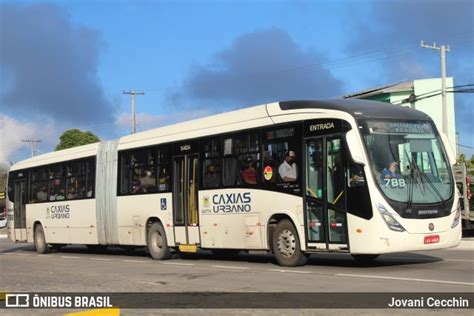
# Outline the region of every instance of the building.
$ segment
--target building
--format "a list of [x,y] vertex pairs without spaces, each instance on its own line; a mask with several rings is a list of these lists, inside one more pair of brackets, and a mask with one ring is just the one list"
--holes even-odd
[[[355,98],[371,100],[397,104],[419,110],[429,115],[436,124],[438,131],[442,132],[442,108],[441,81],[440,77],[439,78],[425,79],[402,82],[369,89],[345,96],[343,98]],[[454,97],[453,93],[447,93],[448,132],[447,134],[451,147],[457,156],[457,145],[455,119]],[[453,78],[449,76],[446,80],[446,85],[448,92],[453,86]]]

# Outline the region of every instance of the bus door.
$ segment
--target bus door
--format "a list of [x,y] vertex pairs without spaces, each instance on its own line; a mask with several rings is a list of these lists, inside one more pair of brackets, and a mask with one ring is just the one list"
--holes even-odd
[[27,201],[26,179],[23,179],[14,181],[14,231],[15,241],[27,241],[26,222],[26,203]]
[[200,244],[198,205],[198,175],[199,171],[198,164],[198,154],[185,154],[187,155],[177,156],[173,159],[174,166],[173,205],[173,214],[175,241],[177,245],[196,245]]
[[306,140],[305,144],[306,156],[306,183],[305,206],[308,249],[319,250],[347,250],[348,241],[347,234],[347,228],[346,205],[344,155],[343,140],[342,135],[331,136],[313,137]]

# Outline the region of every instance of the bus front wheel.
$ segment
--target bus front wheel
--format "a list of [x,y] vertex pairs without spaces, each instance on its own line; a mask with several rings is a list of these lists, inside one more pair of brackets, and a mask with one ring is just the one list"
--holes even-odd
[[275,228],[273,235],[272,242],[272,248],[276,259],[278,263],[282,266],[287,266],[291,267],[298,266],[306,264],[308,257],[301,251],[300,244],[297,232],[292,222],[286,219],[284,219],[279,222]]
[[46,244],[45,234],[43,228],[41,224],[40,224],[35,228],[34,235],[34,241],[35,247],[37,252],[41,254],[49,253],[50,249],[47,243]]
[[148,231],[147,244],[148,250],[152,258],[158,260],[163,260],[171,258],[171,254],[170,249],[167,244],[167,240],[165,232],[163,227],[160,223],[156,222],[151,225]]

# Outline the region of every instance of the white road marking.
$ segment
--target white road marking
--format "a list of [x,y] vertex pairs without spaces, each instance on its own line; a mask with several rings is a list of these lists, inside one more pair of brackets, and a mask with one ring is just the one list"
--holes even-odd
[[229,269],[244,270],[248,270],[251,269],[247,267],[231,266],[217,265],[213,265],[210,267],[219,268]]
[[88,259],[99,261],[110,261],[113,259],[99,258],[90,258]]
[[392,280],[408,281],[417,282],[438,283],[445,284],[450,284],[463,285],[474,286],[474,283],[465,282],[447,281],[443,280],[423,279],[412,278],[392,277],[385,276],[369,275],[347,274],[334,274],[337,276],[364,278],[385,279]]
[[444,261],[463,262],[474,262],[474,260],[462,259],[446,259],[433,257],[433,258],[413,257],[392,257],[386,256],[382,258],[389,259],[394,259],[413,260],[431,261],[435,262]]
[[0,254],[6,255],[10,255],[13,253],[7,252],[6,253],[2,253]]
[[136,263],[146,263],[150,261],[140,260],[135,260],[123,259],[119,261],[125,262]]
[[0,239],[5,239],[9,237],[6,235],[0,235]]
[[170,262],[161,262],[161,264],[167,265],[171,265],[186,266],[194,266],[195,264],[188,263],[184,263]]
[[460,262],[469,262],[474,263],[474,260],[460,259],[443,259],[443,261],[447,261]]
[[31,254],[17,253],[16,254],[16,255],[23,256],[28,256]]
[[60,256],[60,258],[71,259],[81,259],[81,257],[73,256]]
[[297,273],[306,274],[310,274],[313,272],[307,271],[293,270],[277,269],[265,269],[265,271],[277,272],[286,273]]

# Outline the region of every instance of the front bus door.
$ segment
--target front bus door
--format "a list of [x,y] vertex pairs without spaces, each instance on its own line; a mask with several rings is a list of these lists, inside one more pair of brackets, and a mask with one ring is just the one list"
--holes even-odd
[[26,178],[21,180],[16,180],[14,183],[14,235],[16,241],[27,241],[26,222]]
[[200,244],[199,224],[198,205],[198,154],[187,154],[180,156],[174,157],[174,162],[173,209],[173,214],[175,241],[177,245],[183,245],[179,248],[183,250],[184,245],[194,245],[190,251]]
[[317,250],[347,250],[348,241],[347,238],[345,178],[344,149],[341,135],[329,136],[314,137],[307,139],[305,143],[306,155],[306,214],[308,249]]

